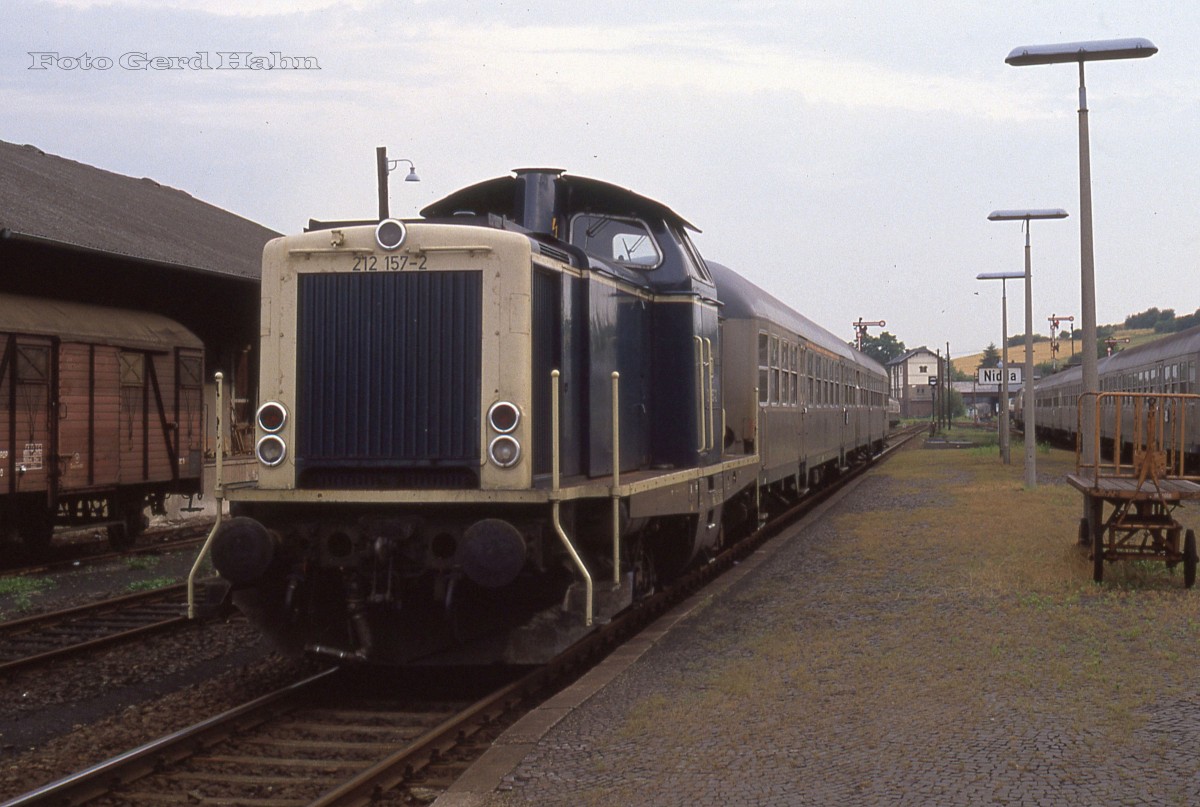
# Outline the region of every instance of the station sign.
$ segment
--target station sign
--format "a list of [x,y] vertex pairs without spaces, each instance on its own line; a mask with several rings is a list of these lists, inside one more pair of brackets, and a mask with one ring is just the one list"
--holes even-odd
[[[1003,368],[978,368],[978,383],[983,384],[1001,384],[1003,379]],[[1008,381],[1009,385],[1016,384],[1022,383],[1022,367],[1010,367],[1008,370]]]

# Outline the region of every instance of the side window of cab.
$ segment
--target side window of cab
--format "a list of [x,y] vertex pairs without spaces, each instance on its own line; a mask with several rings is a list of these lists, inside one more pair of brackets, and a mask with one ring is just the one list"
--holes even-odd
[[647,270],[657,268],[662,262],[662,253],[648,226],[636,219],[595,214],[579,214],[572,218],[569,242],[580,248],[586,253],[601,260],[633,268]]

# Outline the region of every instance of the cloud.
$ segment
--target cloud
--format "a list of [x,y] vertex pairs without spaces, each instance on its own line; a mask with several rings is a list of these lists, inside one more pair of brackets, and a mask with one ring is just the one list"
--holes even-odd
[[441,74],[442,82],[458,86],[451,89],[479,88],[533,96],[588,93],[608,96],[625,94],[631,111],[636,113],[639,93],[681,92],[744,98],[748,95],[775,93],[796,96],[797,102],[862,110],[896,110],[919,113],[944,113],[990,119],[1023,120],[1045,116],[1046,103],[1006,89],[1002,81],[987,82],[966,77],[898,70],[866,61],[855,61],[739,39],[735,27],[710,23],[679,23],[627,26],[476,26],[431,21],[409,45],[425,54],[426,68]]
[[115,7],[157,12],[174,11],[204,12],[226,17],[253,17],[287,15],[336,8],[343,9],[348,7],[352,9],[364,7],[367,3],[355,0],[105,0],[47,0],[50,4],[77,10],[86,10]]

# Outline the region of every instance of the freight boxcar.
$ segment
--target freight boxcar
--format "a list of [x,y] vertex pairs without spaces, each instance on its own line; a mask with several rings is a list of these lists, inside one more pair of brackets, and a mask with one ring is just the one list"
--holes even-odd
[[32,551],[45,550],[57,525],[96,525],[106,527],[111,543],[118,548],[130,544],[145,527],[145,507],[161,513],[167,494],[199,494],[203,443],[203,346],[199,339],[179,324],[161,315],[0,293],[0,533],[6,539],[19,538]]

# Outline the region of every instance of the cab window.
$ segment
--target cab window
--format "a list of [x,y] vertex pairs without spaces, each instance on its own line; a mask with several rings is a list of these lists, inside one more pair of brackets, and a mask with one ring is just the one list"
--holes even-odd
[[639,220],[594,214],[579,214],[572,219],[570,242],[579,247],[586,253],[601,260],[639,269],[654,269],[662,263],[662,256],[657,243],[646,225]]

